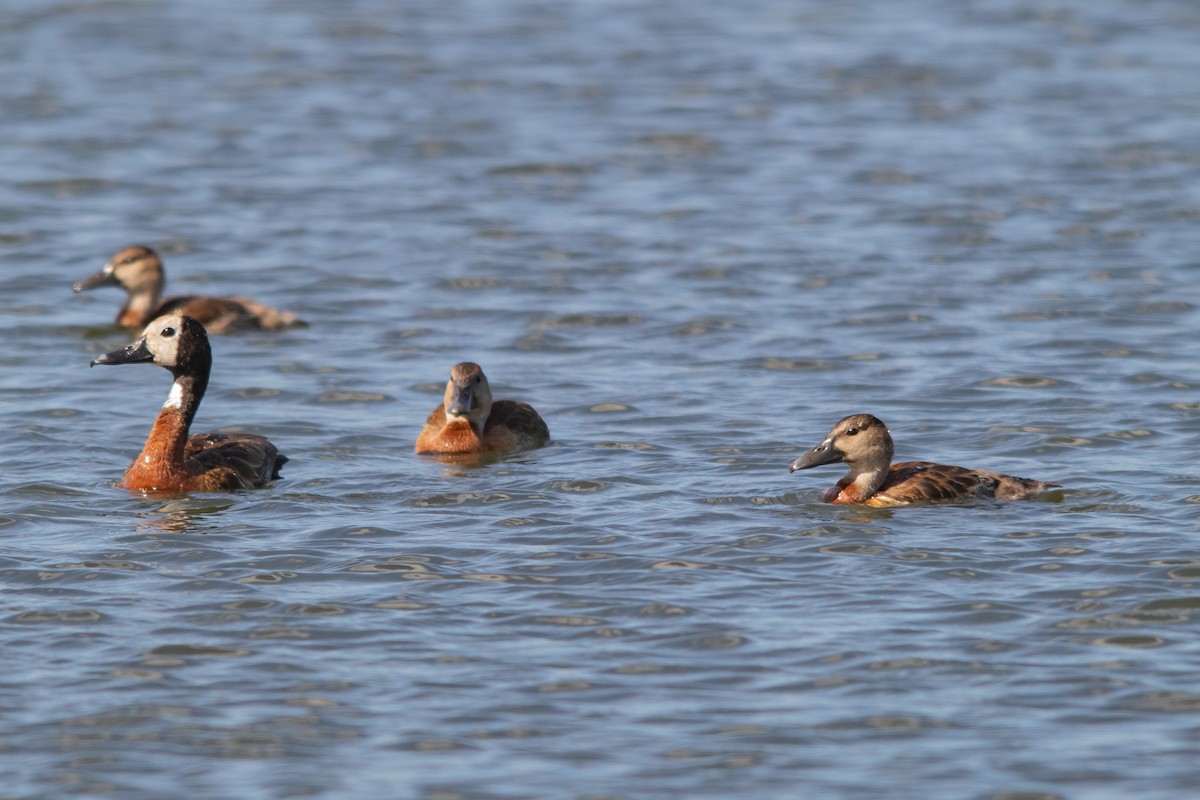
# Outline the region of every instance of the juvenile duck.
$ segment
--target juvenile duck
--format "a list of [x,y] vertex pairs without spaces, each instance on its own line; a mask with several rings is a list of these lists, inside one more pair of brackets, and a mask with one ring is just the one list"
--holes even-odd
[[293,313],[273,309],[243,297],[214,297],[194,295],[175,296],[162,301],[164,274],[161,258],[153,249],[142,245],[133,245],[120,250],[98,272],[72,286],[76,293],[102,286],[119,286],[127,292],[127,298],[115,320],[116,325],[141,328],[151,320],[177,309],[204,325],[208,333],[218,334],[249,330],[279,330],[293,324],[302,324]]
[[842,504],[863,504],[876,507],[902,506],[914,503],[948,501],[977,497],[1011,500],[1033,497],[1059,484],[922,461],[893,464],[894,443],[884,423],[870,414],[854,414],[839,421],[820,444],[793,462],[790,467],[791,472],[842,461],[850,467],[849,473],[821,495],[822,502]]
[[199,491],[203,492],[224,491],[259,487],[279,476],[279,469],[287,460],[266,437],[247,433],[212,433],[189,435],[190,426],[207,386],[211,365],[211,350],[204,327],[193,318],[174,312],[154,320],[139,339],[126,347],[100,356],[90,362],[92,366],[151,362],[168,369],[175,378],[169,395],[157,417],[142,451],[126,471],[117,487],[133,490],[177,492]]
[[415,450],[419,453],[474,453],[493,452],[502,454],[540,447],[550,439],[546,423],[529,404],[512,400],[493,400],[487,379],[479,364],[463,362],[454,366],[445,390],[444,401],[429,416],[417,440]]

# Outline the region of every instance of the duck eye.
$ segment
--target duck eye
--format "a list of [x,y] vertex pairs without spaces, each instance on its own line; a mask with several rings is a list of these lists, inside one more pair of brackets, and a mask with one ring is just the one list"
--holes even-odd
[[481,376],[477,376],[475,380],[476,385],[477,384],[481,383],[482,379]]
[[174,337],[176,333],[176,329],[172,327],[165,327],[161,332],[161,336],[165,338],[170,338]]
[[848,436],[853,436],[858,434],[860,430],[859,428],[850,428],[844,433]]

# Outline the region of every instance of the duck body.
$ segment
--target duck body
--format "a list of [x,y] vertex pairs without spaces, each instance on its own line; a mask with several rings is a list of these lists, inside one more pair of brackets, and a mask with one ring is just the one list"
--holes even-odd
[[469,454],[491,453],[506,454],[541,447],[549,441],[548,427],[538,413],[527,403],[511,400],[493,400],[487,379],[479,365],[463,361],[452,368],[443,401],[429,416],[417,439],[415,451],[419,453]]
[[222,492],[261,487],[280,476],[279,469],[288,461],[266,437],[247,433],[208,433],[188,435],[185,430],[180,434],[181,418],[165,409],[158,416],[143,449],[116,485],[127,490],[157,492]]
[[791,472],[837,462],[847,463],[851,471],[821,495],[822,501],[837,504],[859,504],[877,507],[889,507],[980,498],[1006,500],[1025,499],[1039,495],[1059,485],[1054,483],[1005,475],[998,473],[924,461],[891,463],[895,445],[884,422],[869,414],[854,414],[839,421],[821,443],[791,463]]
[[74,285],[74,291],[79,292],[103,286],[119,286],[127,292],[127,298],[114,321],[119,326],[141,328],[160,316],[178,311],[201,323],[209,334],[255,330],[279,330],[292,325],[303,324],[290,312],[276,310],[244,297],[217,297],[194,295],[178,296],[162,299],[165,277],[160,257],[153,249],[142,245],[134,245],[120,250],[99,271]]
[[157,416],[142,451],[125,472],[117,486],[128,490],[167,492],[217,492],[259,487],[280,476],[278,471],[287,460],[266,437],[247,433],[218,433],[190,434],[190,426],[207,386],[211,364],[211,352],[203,326],[192,318],[175,313],[158,318],[147,327],[142,337],[125,348],[97,357],[91,364],[156,363],[172,371],[174,382],[166,402]]

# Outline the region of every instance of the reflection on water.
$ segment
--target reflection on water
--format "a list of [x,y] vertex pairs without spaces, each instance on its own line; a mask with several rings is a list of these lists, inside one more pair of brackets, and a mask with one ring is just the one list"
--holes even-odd
[[469,474],[472,470],[484,468],[497,462],[500,458],[496,453],[420,453],[422,460],[442,464],[445,468],[440,472],[445,478],[463,477]]
[[[1200,502],[1195,244],[1197,9],[1190,3],[935,4],[437,3],[191,3],[58,5],[11,0],[0,23],[7,78],[0,90],[10,156],[0,194],[2,463],[0,508],[5,792],[15,797],[784,797],[803,785],[813,797],[1187,797],[1194,791],[1192,622],[1200,570],[1193,534]],[[291,459],[283,479],[259,493],[159,497],[113,489],[162,403],[157,389],[130,396],[87,380],[88,360],[129,340],[107,320],[112,296],[72,295],[70,284],[130,240],[166,249],[173,293],[240,294],[302,314],[311,328],[214,338],[214,371],[197,430],[235,419],[278,443]],[[974,465],[1063,483],[1042,502],[875,509],[820,504],[828,479],[800,480],[787,465],[829,421],[867,408],[882,415],[900,444],[897,457]],[[415,456],[412,443],[443,385],[426,381],[463,359],[483,363],[547,418],[552,446],[508,458]]]
[[[233,500],[201,495],[196,496],[176,495],[171,492],[170,496],[175,498],[148,512],[142,512],[136,530],[150,532],[181,533],[202,533],[223,528],[225,523],[222,517],[223,513],[238,504]],[[154,493],[147,496],[157,503],[168,493]]]

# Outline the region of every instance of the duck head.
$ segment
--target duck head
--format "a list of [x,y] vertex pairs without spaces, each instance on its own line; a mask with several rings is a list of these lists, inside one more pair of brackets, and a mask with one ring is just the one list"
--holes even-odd
[[832,463],[842,462],[850,466],[853,472],[863,472],[880,468],[886,469],[891,462],[894,452],[894,445],[888,429],[882,421],[870,414],[854,414],[839,421],[827,435],[821,443],[791,463],[790,468],[792,472]]
[[76,293],[104,286],[120,286],[131,294],[145,293],[157,296],[161,293],[164,279],[163,274],[162,263],[158,255],[152,248],[141,245],[134,245],[120,250],[96,273],[74,284],[73,289]]
[[141,337],[124,348],[107,353],[92,360],[89,365],[113,365],[150,362],[166,368],[177,377],[184,374],[207,375],[211,362],[211,350],[205,329],[197,320],[176,312],[158,317],[145,328]]
[[480,366],[472,362],[462,362],[453,366],[444,396],[444,410],[448,419],[463,419],[469,422],[479,435],[481,435],[493,402],[489,384]]

